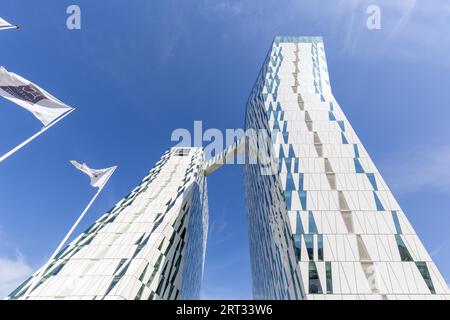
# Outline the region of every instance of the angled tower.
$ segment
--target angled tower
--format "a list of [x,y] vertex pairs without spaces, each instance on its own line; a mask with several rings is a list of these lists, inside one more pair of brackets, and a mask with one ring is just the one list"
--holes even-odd
[[331,90],[323,42],[320,37],[276,37],[255,84],[247,104],[245,125],[247,129],[258,129],[267,131],[273,139],[270,148],[279,168],[271,175],[263,171],[260,164],[247,164],[244,169],[249,228],[254,297],[260,299],[442,299],[450,297],[447,285],[342,111]]
[[203,173],[203,148],[172,148],[167,151],[137,187],[57,255],[45,272],[39,284],[27,297],[23,297],[31,283],[30,278],[8,296],[8,299],[131,299],[142,300],[167,299],[199,299],[205,252],[208,220],[208,210],[206,180]]

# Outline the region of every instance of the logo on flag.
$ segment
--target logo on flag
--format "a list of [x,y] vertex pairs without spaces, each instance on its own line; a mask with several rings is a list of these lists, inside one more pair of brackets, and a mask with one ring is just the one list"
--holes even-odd
[[13,87],[15,86],[0,86],[1,89],[18,99],[29,102],[30,103],[35,104],[44,99],[46,99],[46,97],[38,88],[31,84],[30,85]]
[[4,67],[0,67],[0,95],[13,102],[32,113],[32,114],[46,126],[50,124],[60,117],[73,109],[54,97],[44,90],[33,83],[12,72],[8,72]]

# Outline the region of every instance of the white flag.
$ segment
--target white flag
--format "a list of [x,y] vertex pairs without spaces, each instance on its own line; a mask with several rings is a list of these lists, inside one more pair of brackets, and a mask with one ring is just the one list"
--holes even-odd
[[73,109],[54,97],[44,90],[31,82],[23,78],[16,74],[7,71],[4,67],[0,67],[0,95],[22,107],[29,111],[46,126],[67,112]]
[[0,19],[0,28],[8,27],[12,27],[12,25],[8,22],[5,20],[1,18]]
[[81,164],[80,165],[77,161],[71,160],[73,161],[70,161],[74,167],[83,172],[89,176],[91,181],[91,186],[99,188],[103,186],[108,180],[117,167],[118,166],[109,167],[111,168],[101,169],[92,169],[88,167],[85,163]]

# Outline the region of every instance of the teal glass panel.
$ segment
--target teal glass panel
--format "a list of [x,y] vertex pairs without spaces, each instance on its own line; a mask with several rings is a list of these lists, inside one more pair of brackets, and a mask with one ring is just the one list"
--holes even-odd
[[358,173],[364,173],[364,170],[358,158],[354,158],[355,172]]
[[349,144],[348,141],[343,132],[341,134],[342,140],[342,144]]
[[312,294],[322,294],[322,286],[321,286],[316,266],[315,262],[311,261],[309,263],[309,293]]
[[301,173],[299,175],[299,190],[304,190],[304,175],[305,174]]
[[295,254],[298,262],[301,258],[301,236],[300,234],[296,234],[292,237],[294,237],[294,242]]
[[367,173],[367,176],[374,190],[378,190],[376,181],[375,176],[373,173]]
[[323,261],[324,257],[323,259],[323,236],[324,235],[320,234],[318,236],[318,261]]
[[430,275],[426,262],[416,262],[416,265],[420,272],[429,289],[432,294],[436,294],[436,292]]
[[288,173],[286,177],[286,191],[289,191],[296,190],[296,189],[292,174],[290,173]]
[[311,211],[310,210],[308,214],[309,220],[309,234],[318,234],[318,232],[316,224],[314,218],[313,212]]
[[377,211],[384,211],[384,208],[380,200],[375,191],[373,193],[375,202],[376,204]]
[[396,211],[392,211],[392,215],[394,223],[397,233],[398,234],[402,234],[402,232],[399,221],[398,216]]
[[327,292],[328,294],[332,294],[333,293],[332,276],[332,271],[331,262],[327,262],[325,263],[326,273],[326,278]]
[[305,243],[307,250],[308,256],[310,260],[314,260],[313,249],[313,242],[314,244],[313,238],[314,240],[313,234],[306,234],[304,235]]
[[300,213],[298,212],[297,211],[296,220],[296,229],[295,233],[298,234],[304,234],[304,230],[303,225],[301,219]]
[[402,261],[413,261],[413,259],[408,250],[400,235],[395,235],[398,248],[401,258]]
[[306,210],[307,204],[307,195],[305,191],[299,191],[299,195],[301,204],[303,210]]
[[358,146],[357,144],[352,145],[354,146],[354,149],[355,157],[358,158],[360,157],[359,153]]
[[329,111],[329,120],[332,121],[336,121],[336,119],[332,111]]

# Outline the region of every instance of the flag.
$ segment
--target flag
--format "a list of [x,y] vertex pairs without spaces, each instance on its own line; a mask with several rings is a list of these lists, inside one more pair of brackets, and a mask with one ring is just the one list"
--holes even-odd
[[88,167],[85,163],[81,164],[80,164],[76,161],[72,160],[71,163],[74,167],[86,174],[90,177],[90,182],[91,186],[95,187],[100,188],[107,182],[109,178],[118,166],[109,167],[111,168],[99,169],[92,169]]
[[12,28],[18,28],[18,26],[10,24],[10,23],[5,20],[1,18],[0,19],[0,29],[7,28],[7,29]]
[[73,109],[34,84],[16,74],[7,71],[4,67],[0,67],[0,95],[22,107],[29,111],[46,126],[67,112]]

